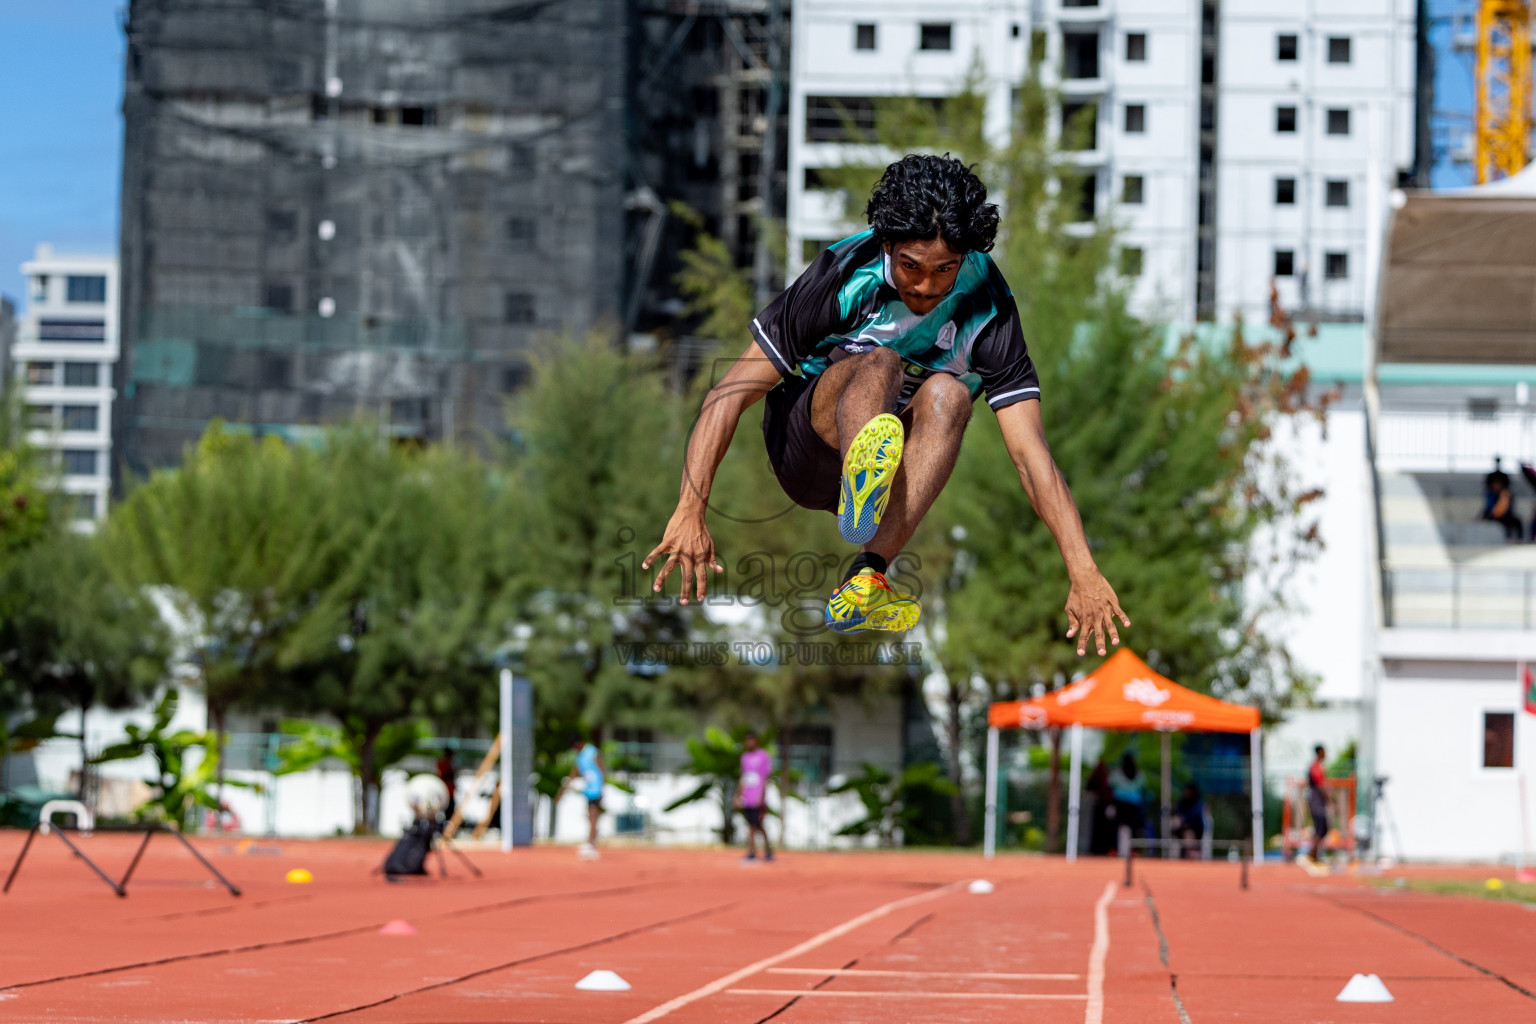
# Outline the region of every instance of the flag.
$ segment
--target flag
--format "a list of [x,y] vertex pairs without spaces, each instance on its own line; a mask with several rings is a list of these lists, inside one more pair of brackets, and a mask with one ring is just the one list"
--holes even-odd
[[1520,661],[1518,667],[1523,699],[1523,705],[1525,712],[1536,716],[1536,677],[1534,677],[1530,667],[1526,662]]

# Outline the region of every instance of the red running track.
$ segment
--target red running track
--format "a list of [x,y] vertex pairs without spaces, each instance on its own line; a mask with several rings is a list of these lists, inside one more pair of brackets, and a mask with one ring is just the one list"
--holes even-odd
[[[10,894],[0,898],[0,1022],[337,1021],[352,1024],[531,1022],[642,1024],[818,1024],[844,1022],[1106,1024],[1242,1022],[1351,1022],[1536,1021],[1536,915],[1513,904],[1379,890],[1347,879],[1313,880],[1292,867],[1262,867],[1244,892],[1231,864],[1149,864],[1126,889],[1115,862],[1009,857],[988,863],[968,853],[787,853],[774,865],[743,866],[732,852],[621,849],[584,864],[565,848],[470,853],[487,875],[477,881],[450,860],[450,878],[392,885],[369,873],[388,848],[378,841],[264,842],[245,855],[231,842],[196,840],[201,850],[246,892],[237,900],[215,885],[184,850],[158,839],[121,900],[53,839],[36,842]],[[1354,972],[1379,974],[1398,999],[1387,1005],[1339,1004],[1333,998]],[[130,836],[82,838],[82,847],[118,874],[132,853]],[[577,991],[574,983],[594,969],[614,970],[633,986],[619,993]],[[0,831],[0,871],[9,868],[22,834]],[[971,895],[964,883],[979,876],[995,882],[993,894]],[[289,885],[283,877],[294,866],[312,871],[313,884]],[[382,924],[408,920],[416,935],[380,935]]]

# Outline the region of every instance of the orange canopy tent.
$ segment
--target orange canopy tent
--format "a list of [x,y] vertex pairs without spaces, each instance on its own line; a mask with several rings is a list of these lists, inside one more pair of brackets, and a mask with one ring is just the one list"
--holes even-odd
[[1121,648],[1092,673],[1057,691],[1029,700],[993,703],[989,708],[988,723],[986,854],[990,857],[994,847],[998,733],[1000,729],[1072,726],[1067,857],[1075,860],[1079,815],[1080,789],[1081,731],[1083,727],[1119,730],[1154,730],[1164,733],[1164,807],[1169,801],[1169,762],[1166,734],[1176,731],[1247,733],[1251,736],[1254,837],[1262,833],[1262,786],[1260,780],[1259,741],[1260,713],[1254,708],[1229,703],[1188,689],[1154,671],[1132,651]]

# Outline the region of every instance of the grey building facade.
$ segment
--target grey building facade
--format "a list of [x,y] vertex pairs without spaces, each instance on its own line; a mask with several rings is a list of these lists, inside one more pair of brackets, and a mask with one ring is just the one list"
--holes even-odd
[[317,424],[361,415],[400,435],[428,439],[501,430],[503,395],[518,384],[538,333],[587,331],[621,315],[624,272],[625,0],[228,0],[217,5],[173,0],[133,0],[128,9],[122,227],[123,331],[118,432],[124,467],[134,472],[175,461],[215,417],[290,435]]
[[783,121],[777,92],[785,67],[786,0],[131,0],[128,8],[122,213],[122,340],[115,433],[120,469],[136,473],[175,462],[214,418],[292,437],[329,422],[360,416],[394,434],[428,440],[503,432],[505,399],[525,377],[529,350],[542,335],[606,330],[668,344],[689,334],[674,282],[678,254],[697,228],[670,206],[685,201],[755,274],[760,293],[777,284],[779,262],[760,227],[783,213]]

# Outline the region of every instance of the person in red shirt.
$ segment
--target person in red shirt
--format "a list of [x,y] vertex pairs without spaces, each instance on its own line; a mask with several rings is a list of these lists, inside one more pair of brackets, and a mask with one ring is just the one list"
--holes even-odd
[[1315,758],[1309,769],[1309,782],[1308,791],[1309,809],[1313,820],[1315,836],[1312,854],[1313,860],[1320,860],[1324,841],[1329,831],[1328,802],[1325,784],[1326,779],[1325,750],[1324,746],[1318,744],[1315,748]]

